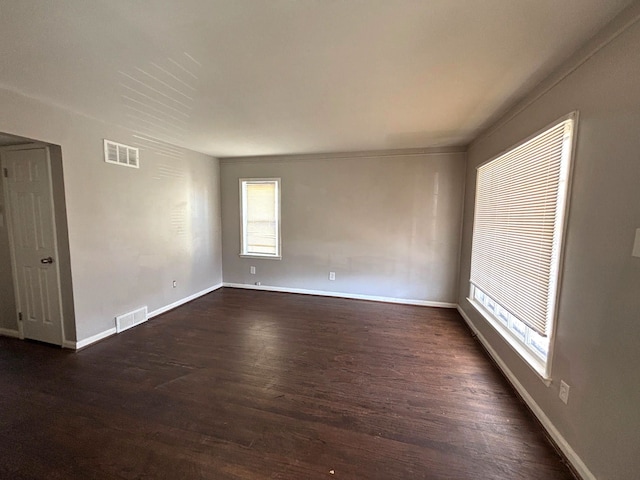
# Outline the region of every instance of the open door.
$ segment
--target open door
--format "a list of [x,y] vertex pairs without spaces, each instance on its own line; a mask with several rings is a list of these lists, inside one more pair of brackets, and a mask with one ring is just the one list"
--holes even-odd
[[62,346],[64,337],[62,323],[60,279],[59,275],[51,176],[51,168],[48,148],[44,146],[23,146],[4,149],[0,151],[3,175],[4,187],[8,208],[8,222],[13,264],[14,279],[20,321],[19,326],[21,335],[28,338]]

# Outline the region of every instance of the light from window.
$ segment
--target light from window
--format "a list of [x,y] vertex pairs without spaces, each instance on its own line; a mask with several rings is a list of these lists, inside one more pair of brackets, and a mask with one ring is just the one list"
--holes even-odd
[[567,198],[575,114],[571,114],[528,140],[478,167],[477,174],[470,282],[471,286],[470,301],[538,373],[547,379],[549,374],[549,352],[552,345],[562,241]]
[[240,179],[241,213],[241,251],[240,255],[265,257],[280,258],[280,179]]

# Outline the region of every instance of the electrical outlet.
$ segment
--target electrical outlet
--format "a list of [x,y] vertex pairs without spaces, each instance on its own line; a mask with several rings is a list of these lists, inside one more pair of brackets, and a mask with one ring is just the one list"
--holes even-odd
[[568,402],[570,387],[568,384],[563,381],[560,382],[559,398],[566,404],[568,403]]
[[250,274],[254,275],[256,274],[256,270],[255,266],[250,266]]
[[329,280],[331,281],[335,281],[335,272],[329,272]]
[[176,288],[177,286],[177,282],[174,280],[172,283],[172,288]]

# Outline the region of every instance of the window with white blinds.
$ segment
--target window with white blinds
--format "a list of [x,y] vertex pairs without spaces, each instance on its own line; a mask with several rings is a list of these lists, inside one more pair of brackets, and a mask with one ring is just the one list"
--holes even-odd
[[241,255],[280,258],[280,179],[240,179],[241,208]]
[[[527,348],[545,361],[555,313],[561,246],[569,180],[571,153],[575,115],[572,114],[505,153],[478,167],[477,174],[470,281],[472,286],[471,299]],[[544,348],[535,348],[540,342]]]

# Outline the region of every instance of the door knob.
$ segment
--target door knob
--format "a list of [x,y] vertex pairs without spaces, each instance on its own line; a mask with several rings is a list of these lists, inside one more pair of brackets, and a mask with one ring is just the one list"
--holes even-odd
[[45,257],[47,258],[43,258],[39,261],[43,264],[52,264],[53,262],[53,258],[51,257]]

